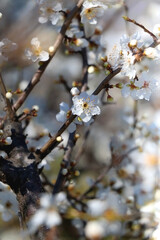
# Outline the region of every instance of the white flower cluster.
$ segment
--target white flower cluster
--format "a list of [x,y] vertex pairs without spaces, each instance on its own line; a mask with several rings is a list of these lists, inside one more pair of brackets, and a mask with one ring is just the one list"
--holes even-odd
[[126,98],[126,97],[131,96],[134,100],[143,99],[148,100],[149,102],[152,92],[154,92],[160,88],[160,84],[159,81],[158,81],[153,78],[149,77],[150,76],[146,73],[148,72],[143,72],[138,79],[138,81],[133,79],[128,83],[124,84],[124,85],[122,89],[122,96]]
[[73,115],[77,115],[77,118],[69,125],[68,130],[70,132],[74,132],[76,129],[76,124],[80,124],[81,125],[83,121],[85,125],[90,125],[93,121],[92,116],[101,114],[100,113],[100,109],[98,105],[98,97],[94,95],[89,95],[85,92],[83,92],[78,95],[79,91],[77,88],[72,88],[70,92],[74,95],[72,99],[73,103],[71,110],[69,108],[68,104],[67,104],[63,102],[60,105],[60,111],[56,116],[57,121],[64,123],[71,115],[71,112]]
[[51,21],[52,25],[55,25],[61,20],[62,16],[61,11],[63,10],[61,1],[57,0],[51,1],[53,0],[38,0],[39,7],[40,13],[39,22],[43,24],[44,23],[49,22],[47,21]]
[[109,54],[108,61],[111,65],[113,70],[117,69],[119,66],[121,69],[121,73],[124,77],[125,76],[129,77],[129,79],[135,78],[136,74],[136,69],[134,64],[136,60],[135,58],[135,54],[137,50],[143,46],[143,42],[141,41],[141,37],[139,33],[136,33],[130,37],[126,36],[128,35],[123,35],[120,40],[120,47],[114,46],[114,48],[112,50],[111,54]]
[[105,198],[101,199],[96,199],[90,200],[87,202],[88,210],[88,214],[97,219],[93,221],[88,221],[88,222],[85,228],[85,234],[88,239],[100,239],[111,234],[115,234],[114,235],[118,234],[121,228],[121,223],[117,221],[121,217],[125,215],[127,210],[126,204],[123,202],[123,198],[116,193],[112,191],[109,191]]
[[67,45],[72,50],[76,51],[80,51],[83,48],[88,47],[89,43],[84,37],[84,34],[82,30],[81,32],[78,26],[78,24],[76,20],[73,20],[71,26],[70,24],[70,28],[66,31],[66,35],[68,38],[66,43],[66,47]]
[[112,7],[120,5],[122,5],[123,1],[124,0],[112,0],[114,1],[106,0],[85,0],[83,4],[83,6],[81,14],[81,19],[82,23],[97,24],[98,18],[102,17],[104,13],[104,12],[108,7]]
[[40,199],[40,209],[37,211],[36,212],[30,220],[28,226],[29,224],[29,232],[32,233],[36,232],[40,226],[46,225],[45,226],[50,228],[61,224],[62,221],[59,211],[62,212],[67,208],[69,204],[66,197],[66,194],[62,192],[60,192],[60,193],[54,196],[54,197],[51,195],[47,193],[42,195]]
[[42,49],[40,43],[40,42],[37,37],[36,37],[32,39],[31,42],[31,50],[30,48],[25,50],[25,54],[28,59],[34,61],[32,62],[41,61],[47,61],[49,58],[49,53],[43,50]]
[[72,112],[74,116],[75,115],[76,115],[80,117],[80,120],[81,118],[83,122],[89,122],[94,115],[99,115],[100,113],[100,109],[98,105],[98,97],[94,95],[89,95],[85,92],[82,92],[81,94],[72,98],[73,102]]

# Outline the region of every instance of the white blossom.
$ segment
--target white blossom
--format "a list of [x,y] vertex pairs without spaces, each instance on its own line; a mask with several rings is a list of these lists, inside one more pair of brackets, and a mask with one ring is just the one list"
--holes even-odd
[[160,85],[159,82],[151,77],[150,78],[146,72],[143,72],[139,78],[138,77],[138,81],[131,80],[130,82],[125,84],[122,89],[122,96],[125,97],[131,96],[134,100],[143,99],[148,100],[149,102],[152,92],[153,92],[158,89],[159,89]]
[[62,9],[62,3],[60,1],[56,0],[52,1],[53,0],[38,0],[38,1],[40,12],[39,22],[43,24],[44,23],[48,22],[48,20],[49,22],[50,20],[53,25],[56,25],[61,18],[61,16],[62,16],[60,12]]
[[77,87],[73,87],[70,91],[73,96],[76,95],[78,95],[80,92]]
[[107,222],[102,220],[96,220],[98,221],[94,220],[96,221],[89,221],[86,225],[85,230],[85,234],[87,238],[93,240],[100,239],[105,236],[107,224]]
[[11,137],[7,137],[5,140],[5,144],[7,145],[11,145],[12,144],[12,140]]
[[99,115],[100,113],[100,109],[98,105],[98,97],[94,95],[89,95],[85,92],[82,92],[81,94],[72,98],[73,102],[72,113],[75,115],[79,116],[81,118],[83,122],[89,122],[94,115]]
[[153,29],[153,33],[158,37],[160,37],[160,24],[156,24]]
[[17,44],[12,42],[9,40],[5,38],[6,39],[1,40],[0,43],[0,65],[3,61],[7,61],[8,59],[7,54],[8,56],[8,53],[17,49]]
[[136,80],[136,86],[140,88],[139,89],[137,92],[138,99],[144,99],[149,101],[152,93],[153,92],[156,90],[158,90],[160,88],[160,84],[159,81],[156,80],[148,75],[147,72],[143,72],[139,78],[137,82]]
[[8,221],[12,219],[13,216],[18,214],[18,202],[17,202],[15,194],[7,187],[9,186],[2,183],[0,183],[0,213],[2,214],[2,218],[4,221]]
[[83,8],[81,14],[81,19],[82,23],[87,23],[85,22],[92,24],[97,24],[97,18],[101,17],[103,15],[104,11],[107,7],[107,6],[104,2],[100,1],[92,0],[94,1],[86,0],[83,4]]
[[23,92],[25,89],[28,85],[28,81],[27,80],[23,80],[19,83],[19,87]]
[[34,62],[38,61],[36,60],[43,61],[47,61],[49,58],[49,53],[43,50],[42,49],[40,45],[40,43],[37,37],[36,37],[32,39],[31,42],[31,49],[26,49],[25,52],[26,57],[30,60],[30,59]]
[[88,213],[93,216],[100,216],[104,213],[108,206],[107,202],[106,200],[94,199],[93,200],[89,200],[87,203],[88,209]]
[[40,226],[45,225],[45,226],[50,228],[54,226],[60,225],[62,221],[60,216],[57,210],[54,198],[49,194],[43,194],[40,200],[40,209],[36,211],[37,212],[33,215],[28,224],[30,233],[35,233],[33,232],[37,231]]
[[156,48],[149,47],[144,50],[144,54],[149,58],[154,59],[157,57],[158,57],[158,53]]
[[[56,117],[57,121],[64,123],[71,115],[71,111],[68,105],[68,104],[65,103],[65,102],[61,102],[63,103],[60,103],[60,111],[57,115],[56,113]],[[75,131],[76,129],[76,124],[82,124],[82,122],[77,120],[74,120],[68,127],[68,131],[71,133]]]
[[135,56],[133,55],[131,51],[124,50],[122,53],[121,60],[121,74],[125,76],[128,76],[130,80],[131,79],[134,78],[136,75],[136,70],[134,64],[135,60]]
[[11,99],[12,97],[12,93],[10,92],[6,92],[6,97],[7,99]]
[[70,48],[72,49],[70,50],[79,51],[83,48],[84,48],[88,47],[89,43],[85,38],[78,38],[74,37],[70,39],[67,41],[66,47],[67,46]]
[[131,48],[136,48],[134,47],[141,48],[143,45],[143,41],[141,40],[141,36],[139,32],[137,32],[131,36],[130,37],[125,34],[120,38],[120,44],[122,48],[123,49],[127,50]]

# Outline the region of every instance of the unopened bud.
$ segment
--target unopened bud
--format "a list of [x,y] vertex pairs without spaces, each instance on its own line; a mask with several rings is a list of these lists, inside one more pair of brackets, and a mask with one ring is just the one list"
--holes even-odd
[[55,49],[53,46],[50,46],[48,50],[49,50],[49,53],[53,53]]
[[61,142],[62,141],[62,137],[60,136],[59,135],[56,139],[57,142]]
[[127,16],[123,16],[123,19],[127,21],[128,21],[129,18]]
[[136,47],[137,45],[137,40],[136,39],[132,39],[129,43],[129,46],[132,47]]
[[38,112],[39,110],[39,106],[38,105],[34,105],[33,107],[32,105],[32,109]]
[[7,99],[11,99],[12,97],[12,93],[11,92],[7,92],[6,95],[6,96]]
[[80,136],[77,132],[77,134],[75,134],[75,139],[78,140],[76,139],[80,138]]
[[73,96],[78,95],[80,92],[77,87],[73,87],[70,91]]
[[80,173],[77,169],[74,173],[74,174],[76,177],[80,176]]
[[151,47],[147,48],[144,50],[144,55],[145,55],[149,58],[154,59],[156,57],[157,53],[156,49]]
[[67,175],[68,171],[65,167],[63,170],[62,168],[62,175],[65,175],[63,176]]
[[3,135],[3,131],[4,130],[0,129],[0,135]]
[[7,145],[11,145],[12,144],[12,140],[11,137],[7,137],[5,140],[5,144]]
[[88,73],[90,74],[95,72],[95,67],[94,66],[90,66],[88,69]]

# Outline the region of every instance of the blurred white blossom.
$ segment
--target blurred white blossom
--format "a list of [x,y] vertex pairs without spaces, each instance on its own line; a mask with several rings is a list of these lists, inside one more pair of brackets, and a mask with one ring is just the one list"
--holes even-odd
[[45,193],[47,194],[43,194],[40,199],[40,207],[32,217],[29,221],[28,225],[29,227],[29,232],[32,233],[36,232],[38,229],[40,227],[44,225],[50,228],[54,226],[60,225],[62,221],[61,217],[58,212],[57,209],[55,199],[52,195]]
[[107,7],[107,4],[106,6],[105,1],[101,1],[95,0],[91,1],[89,0],[85,0],[83,4],[83,8],[81,14],[81,19],[82,23],[90,22],[88,23],[93,24],[97,24],[97,18],[101,17],[103,15],[104,11]]
[[43,24],[44,23],[48,22],[48,20],[49,22],[50,20],[53,25],[56,25],[61,18],[62,15],[60,11],[62,10],[62,5],[61,1],[57,0],[51,1],[53,0],[38,0],[39,7],[40,13],[39,22]]
[[43,61],[47,61],[49,58],[49,53],[43,50],[42,49],[40,45],[40,42],[37,37],[36,37],[32,39],[31,42],[31,49],[27,49],[25,50],[25,54],[28,59],[33,61],[34,62],[38,61],[36,60]]
[[3,61],[7,61],[8,60],[8,56],[7,56],[9,52],[13,51],[17,49],[17,44],[12,42],[6,38],[0,41],[0,65]]

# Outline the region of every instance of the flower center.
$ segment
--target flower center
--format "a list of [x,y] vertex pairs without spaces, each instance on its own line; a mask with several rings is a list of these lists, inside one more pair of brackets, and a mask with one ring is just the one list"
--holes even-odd
[[55,11],[51,8],[47,8],[46,10],[48,14],[51,14]]
[[148,88],[149,87],[149,83],[145,81],[144,82],[143,88],[144,86],[144,88]]
[[84,108],[82,109],[87,109],[88,107],[88,103],[86,102],[84,102],[82,106]]

